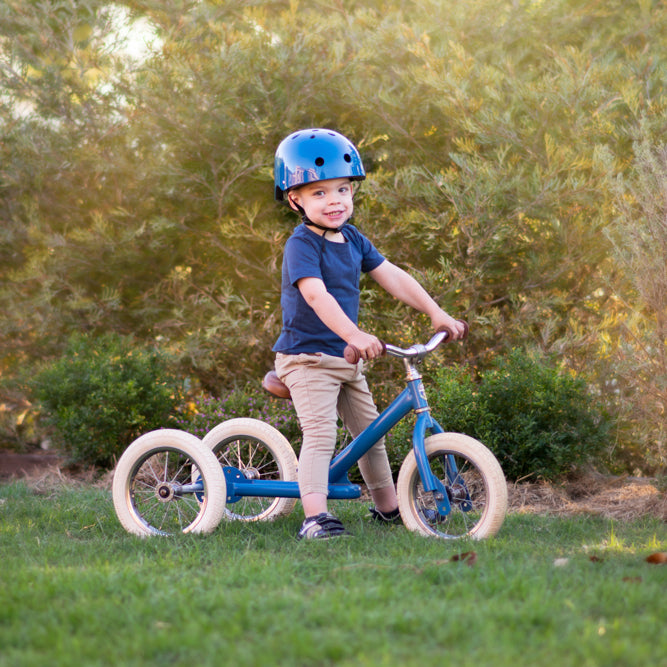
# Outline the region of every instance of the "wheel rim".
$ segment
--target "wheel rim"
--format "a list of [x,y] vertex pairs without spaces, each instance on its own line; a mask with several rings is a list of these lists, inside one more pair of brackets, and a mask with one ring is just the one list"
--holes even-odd
[[[260,439],[249,436],[237,436],[224,440],[214,447],[213,451],[222,467],[232,467],[238,469],[246,479],[281,480],[283,476],[279,462],[269,448]],[[242,497],[238,501],[228,504],[225,511],[228,518],[236,520],[254,521],[271,514],[280,500],[280,498],[254,497]]]
[[206,508],[206,489],[195,496],[188,488],[192,481],[192,471],[195,464],[192,458],[179,449],[167,447],[161,447],[147,453],[138,460],[131,474],[128,486],[129,505],[137,520],[152,532],[161,535],[170,535],[180,532],[189,533],[196,525]]
[[[412,480],[411,501],[424,526],[439,537],[454,539],[473,534],[477,525],[483,520],[488,504],[485,479],[479,468],[467,458],[458,454],[441,451],[429,456],[429,462],[433,473],[446,488],[451,507],[451,513],[445,517],[439,515],[433,494],[424,490],[419,474],[416,470]],[[453,461],[456,473],[448,473],[449,463]]]

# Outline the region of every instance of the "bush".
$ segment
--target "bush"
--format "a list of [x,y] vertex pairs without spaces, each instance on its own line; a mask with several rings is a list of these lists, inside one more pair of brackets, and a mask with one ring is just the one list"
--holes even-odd
[[[254,418],[267,423],[275,428],[285,436],[298,456],[300,452],[302,441],[302,434],[294,407],[291,401],[274,397],[260,387],[249,384],[244,388],[234,390],[221,398],[202,397],[195,401],[191,411],[179,419],[178,427],[202,438],[216,425],[227,420],[241,417]],[[345,429],[339,421],[337,444],[339,450],[348,443],[350,438]],[[361,476],[355,468],[349,477],[354,481],[361,481]]]
[[[506,357],[498,359],[493,367],[476,382],[465,370],[458,368],[440,368],[426,385],[430,404],[434,415],[446,431],[466,433],[485,443],[498,458],[507,477],[513,480],[527,477],[553,479],[570,472],[574,466],[592,460],[602,449],[611,424],[588,391],[585,380],[519,351],[515,351]],[[298,455],[302,437],[292,402],[274,398],[259,388],[249,385],[244,389],[234,390],[221,399],[204,398],[196,402],[193,414],[182,418],[177,426],[201,438],[218,423],[237,417],[252,417],[269,423],[285,435]],[[411,430],[415,418],[408,417],[398,424],[387,437],[387,448],[394,476],[411,447]],[[339,430],[339,448],[349,439],[342,426]],[[350,475],[352,481],[359,482],[361,478],[355,466]]]
[[615,391],[622,422],[621,446],[615,453],[615,463],[625,464],[626,468],[652,474],[667,472],[667,422],[664,415],[667,402],[667,275],[667,189],[664,185],[667,180],[667,143],[654,141],[647,122],[643,122],[634,145],[633,171],[625,176],[618,172],[611,156],[607,155],[608,171],[615,176],[612,181],[617,217],[606,233],[613,242],[615,256],[623,267],[635,293],[629,301],[630,312],[627,317],[617,319],[600,345],[600,357],[613,359],[612,378],[605,378]]
[[43,409],[43,417],[52,428],[55,443],[69,456],[72,463],[112,468],[117,458],[134,439],[143,433],[156,428],[169,426],[177,406],[182,402],[182,388],[176,377],[170,372],[166,356],[156,350],[137,346],[131,338],[109,334],[96,338],[78,334],[71,338],[62,358],[43,368],[28,385]]
[[241,417],[254,418],[266,422],[278,430],[285,436],[298,454],[301,443],[301,430],[291,401],[273,397],[261,388],[249,385],[242,389],[235,389],[221,398],[201,397],[195,401],[190,413],[179,420],[178,427],[202,438],[216,425],[227,420]]
[[[506,357],[498,358],[493,368],[483,374],[477,383],[461,370],[445,368],[438,371],[428,392],[433,414],[445,430],[465,433],[480,440],[491,449],[498,458],[507,477],[512,480],[532,478],[554,479],[570,472],[575,466],[592,460],[602,451],[611,427],[611,421],[596,404],[583,379],[515,350]],[[411,445],[409,427],[406,422],[397,427],[389,442],[393,464],[403,457]]]
[[499,458],[508,476],[513,480],[535,475],[550,480],[569,472],[577,465],[591,460],[602,451],[612,423],[596,405],[584,379],[532,359],[520,351],[515,351],[496,364],[496,368],[484,375],[479,388],[480,417],[478,433]]

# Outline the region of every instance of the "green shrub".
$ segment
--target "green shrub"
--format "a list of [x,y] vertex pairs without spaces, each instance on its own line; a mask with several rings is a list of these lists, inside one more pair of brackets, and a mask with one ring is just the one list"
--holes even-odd
[[[577,465],[593,460],[605,444],[612,423],[589,394],[585,380],[516,349],[506,357],[499,358],[491,369],[483,374],[477,383],[460,370],[445,368],[438,371],[427,389],[433,414],[446,431],[462,432],[478,439],[488,446],[498,458],[508,479],[535,478],[553,479],[568,473]],[[390,440],[390,450],[393,467],[411,446],[409,424],[403,423],[396,428]]]
[[191,411],[179,419],[178,427],[202,438],[216,425],[227,420],[241,417],[254,418],[266,422],[281,432],[288,440],[298,454],[302,437],[297,418],[291,401],[272,397],[269,393],[259,387],[248,385],[243,389],[234,389],[221,398],[201,397],[194,401]]
[[[466,371],[459,368],[441,368],[425,382],[433,414],[446,431],[466,433],[484,442],[498,458],[508,479],[515,480],[527,477],[553,479],[570,472],[574,466],[591,460],[602,450],[611,422],[597,406],[583,379],[517,350],[506,357],[499,358],[492,369],[485,372],[477,382]],[[273,398],[261,389],[249,385],[244,389],[236,389],[220,399],[206,398],[197,401],[193,413],[180,419],[177,426],[201,438],[218,423],[237,417],[252,417],[269,423],[285,435],[298,455],[301,444],[301,431],[291,402]],[[395,476],[411,446],[411,430],[415,418],[409,417],[398,424],[387,437],[387,446],[392,470]],[[339,433],[339,448],[350,440],[341,426]],[[349,476],[357,483],[361,478],[355,466]]]
[[45,367],[28,384],[43,411],[43,417],[52,428],[55,442],[73,463],[106,467],[112,467],[118,457],[133,440],[146,431],[171,425],[176,408],[182,401],[181,385],[171,372],[165,355],[153,349],[138,347],[131,338],[109,334],[96,338],[78,334],[71,338],[62,358]]
[[[458,367],[443,367],[433,377],[424,377],[427,394],[434,416],[447,431],[472,434],[473,425],[477,422],[478,406],[476,395],[476,387],[471,376]],[[415,420],[414,415],[409,415],[396,426],[388,435],[386,443],[392,470],[395,479],[405,457],[412,447],[412,430]]]
[[510,479],[534,476],[552,479],[568,472],[577,465],[594,459],[603,449],[612,423],[597,405],[584,379],[515,350],[509,356],[498,361],[495,368],[484,375],[479,388],[480,409],[479,436],[498,456]]
[[[196,400],[191,411],[179,419],[178,427],[202,438],[217,424],[230,419],[242,417],[258,419],[274,427],[285,436],[298,456],[300,452],[302,441],[302,432],[291,400],[275,398],[258,386],[249,384],[244,388],[231,391],[221,398],[203,397]],[[343,426],[339,423],[338,436],[338,450],[349,442],[350,438]],[[350,476],[353,481],[360,481],[361,477],[356,469]]]

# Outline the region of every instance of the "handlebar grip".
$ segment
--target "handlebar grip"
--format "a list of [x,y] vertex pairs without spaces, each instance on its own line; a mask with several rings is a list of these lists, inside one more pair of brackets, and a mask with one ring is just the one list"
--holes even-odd
[[[458,320],[458,322],[464,325],[465,330],[461,340],[465,340],[467,338],[469,331],[469,327],[467,322],[463,320]],[[446,332],[448,335],[445,339],[446,342],[449,337],[449,331],[446,328],[442,327],[437,331],[440,332]]]
[[[344,357],[347,362],[352,364],[356,364],[361,358],[361,353],[354,345],[347,344],[344,350]],[[382,341],[380,341],[382,345],[382,356],[386,355],[386,344]]]
[[359,350],[354,346],[348,344],[344,350],[344,357],[347,362],[351,364],[356,364],[359,360],[361,358],[361,354]]

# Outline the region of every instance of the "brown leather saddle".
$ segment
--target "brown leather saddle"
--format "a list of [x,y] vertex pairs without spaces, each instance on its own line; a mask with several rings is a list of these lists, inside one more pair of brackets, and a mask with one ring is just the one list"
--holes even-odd
[[289,389],[279,378],[274,369],[267,372],[262,381],[262,387],[270,393],[280,398],[286,399],[290,398],[290,393]]

